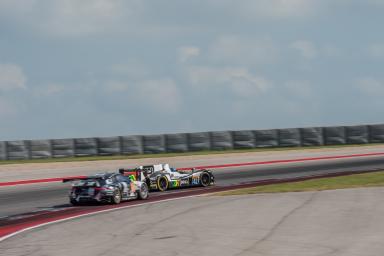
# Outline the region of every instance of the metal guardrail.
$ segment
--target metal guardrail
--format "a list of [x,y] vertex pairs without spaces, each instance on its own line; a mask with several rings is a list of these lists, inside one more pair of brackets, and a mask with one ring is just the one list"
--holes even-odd
[[92,138],[57,139],[39,140],[0,141],[0,160],[18,160],[46,158],[55,158],[85,156],[126,155],[155,153],[182,152],[210,150],[244,149],[248,148],[279,147],[315,146],[328,145],[358,144],[379,143],[384,143],[384,124],[376,124],[374,125],[342,126],[324,127],[295,128],[262,130],[220,131],[189,133],[146,135],[138,135]]

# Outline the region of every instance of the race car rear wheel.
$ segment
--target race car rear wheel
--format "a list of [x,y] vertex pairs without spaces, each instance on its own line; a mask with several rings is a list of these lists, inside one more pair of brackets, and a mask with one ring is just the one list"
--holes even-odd
[[116,189],[114,192],[114,193],[111,199],[111,203],[114,204],[119,204],[121,201],[121,194],[120,190]]
[[209,174],[210,173],[204,172],[202,174],[201,172],[200,178],[200,182],[201,186],[205,187],[210,185],[211,181],[211,178]]
[[70,202],[73,206],[75,206],[79,205],[79,202],[74,199],[71,199]]
[[141,186],[139,192],[138,190],[138,195],[139,199],[144,200],[148,198],[148,194],[149,192],[148,187],[146,183],[143,183]]
[[146,177],[145,180],[145,182],[148,188],[152,187],[151,186],[151,183],[150,178]]
[[159,191],[164,191],[168,189],[169,187],[169,182],[167,178],[168,177],[163,176],[159,176],[161,177],[158,177],[157,182],[157,186]]

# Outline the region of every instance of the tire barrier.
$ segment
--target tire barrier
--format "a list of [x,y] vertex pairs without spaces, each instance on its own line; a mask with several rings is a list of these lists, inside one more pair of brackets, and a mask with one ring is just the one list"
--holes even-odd
[[190,151],[198,151],[211,150],[210,135],[208,132],[199,132],[197,133],[192,133],[188,134],[189,148]]
[[12,160],[20,160],[29,159],[29,152],[28,148],[27,141],[7,141],[6,145],[7,151],[7,159]]
[[323,132],[322,128],[318,127],[314,127],[310,128],[301,128],[301,145],[304,146],[320,146],[324,144],[323,137]]
[[165,136],[163,135],[145,135],[147,136],[143,136],[143,150],[145,154],[160,153],[164,153],[166,152],[165,143]]
[[49,140],[31,140],[29,143],[30,154],[30,158],[32,159],[49,158],[52,156],[51,143],[51,141]]
[[384,124],[379,124],[381,125],[371,125],[367,127],[369,127],[370,139],[370,143],[383,143],[384,141]]
[[120,154],[121,150],[121,146],[120,137],[116,136],[114,137],[105,137],[97,138],[98,154],[98,155],[102,156],[109,155],[116,155]]
[[137,136],[133,135],[131,136],[125,136],[121,137],[121,154],[126,155],[141,154],[145,153],[143,151],[142,138],[141,136]]
[[211,142],[211,150],[226,150],[233,149],[233,144],[232,133],[229,131],[221,131],[219,132],[210,132]]
[[326,145],[339,145],[346,144],[345,131],[345,127],[325,127],[323,130],[324,136],[324,140]]
[[363,125],[359,126],[351,126],[345,127],[346,135],[346,142],[349,144],[365,144],[369,142],[368,126],[364,126]]
[[1,141],[0,144],[0,160],[6,160],[7,158],[6,146],[6,142]]
[[75,155],[74,140],[75,139],[53,139],[55,140],[51,140],[51,142],[52,156],[56,158],[68,157],[72,157]]
[[342,126],[322,127],[292,128],[283,129],[257,130],[221,131],[170,134],[118,136],[110,137],[64,139],[40,140],[0,141],[0,160],[14,160],[92,156],[125,155],[145,154],[217,150],[242,149],[277,147],[288,147],[334,145],[380,143],[384,143],[384,124],[375,124],[371,125]]
[[300,130],[298,129],[280,129],[279,132],[279,146],[284,147],[296,147],[301,146],[301,137]]
[[256,144],[255,146],[256,148],[273,147],[277,147],[279,142],[278,131],[279,130],[274,129],[272,130],[258,130],[254,131],[255,135]]
[[96,138],[78,138],[74,140],[75,144],[75,156],[97,156],[98,154],[97,143]]
[[244,131],[233,131],[232,133],[233,143],[233,147],[236,149],[246,149],[255,148],[255,134],[251,131],[250,130],[246,131],[242,130]]
[[166,143],[166,151],[171,153],[174,152],[187,152],[188,150],[188,141],[187,134],[179,133],[181,134],[167,134],[165,135]]

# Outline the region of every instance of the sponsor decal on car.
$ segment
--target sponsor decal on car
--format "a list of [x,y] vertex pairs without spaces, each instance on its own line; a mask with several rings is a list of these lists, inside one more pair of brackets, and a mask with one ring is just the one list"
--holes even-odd
[[180,181],[178,180],[173,180],[175,181],[171,181],[171,187],[179,187],[180,185]]
[[200,181],[200,178],[197,176],[193,177],[192,178],[192,185],[198,185]]

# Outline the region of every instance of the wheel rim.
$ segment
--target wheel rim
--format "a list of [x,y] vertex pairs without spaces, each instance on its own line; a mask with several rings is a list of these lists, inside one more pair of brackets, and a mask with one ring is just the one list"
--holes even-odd
[[201,181],[203,185],[209,185],[209,182],[210,178],[208,174],[203,174],[201,178]]
[[159,182],[160,188],[161,190],[165,190],[167,187],[167,182],[166,178],[162,177],[162,179],[161,177]]
[[114,198],[115,202],[119,202],[121,198],[120,197],[120,193],[118,192],[116,192],[114,196]]
[[146,186],[142,186],[141,189],[141,194],[142,198],[146,198],[148,194],[148,192],[146,188],[144,187]]

